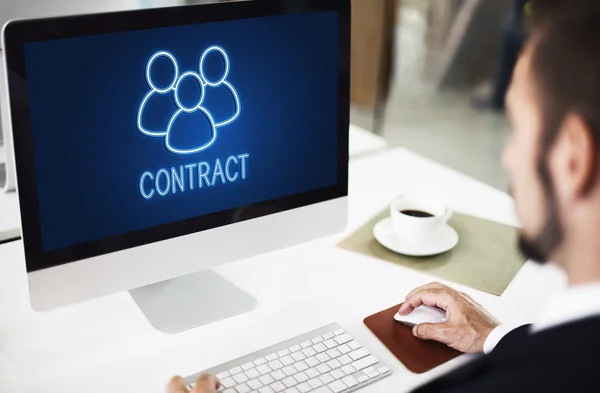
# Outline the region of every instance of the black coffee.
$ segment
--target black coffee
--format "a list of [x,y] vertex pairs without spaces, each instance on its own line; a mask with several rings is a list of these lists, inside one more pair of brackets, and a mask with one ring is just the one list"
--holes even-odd
[[413,210],[405,210],[401,211],[402,214],[413,217],[424,218],[433,217],[433,214],[428,213],[423,211]]

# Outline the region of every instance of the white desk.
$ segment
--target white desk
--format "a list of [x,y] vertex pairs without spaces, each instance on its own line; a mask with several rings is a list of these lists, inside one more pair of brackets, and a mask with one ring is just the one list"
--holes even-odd
[[[20,216],[18,206],[17,196],[15,192],[7,194],[0,193],[0,242],[20,237]],[[351,159],[361,157],[379,152],[387,148],[387,143],[385,139],[367,131],[355,125],[351,125],[349,137],[349,154]],[[0,149],[0,155],[3,153]]]
[[[394,375],[360,392],[403,392],[465,361],[464,356],[424,375],[410,374],[361,323],[364,317],[402,301],[405,294],[416,286],[432,281],[429,276],[388,263],[338,249],[335,244],[377,212],[398,194],[409,191],[428,192],[439,195],[452,209],[514,225],[511,199],[505,194],[402,149],[395,149],[350,163],[350,217],[347,232],[304,245],[219,267],[215,270],[257,298],[260,306],[254,311],[176,335],[165,335],[152,330],[128,295],[123,293],[43,314],[36,314],[28,308],[26,277],[20,241],[0,245],[0,342],[0,391],[15,393],[128,392],[159,393],[172,374],[187,375],[232,359],[332,322],[337,321],[393,368]],[[457,288],[469,293],[504,322],[529,321],[537,306],[548,294],[564,287],[564,276],[551,268],[541,268],[528,262],[501,298],[459,286]]]
[[361,128],[351,123],[349,131],[349,154],[351,159],[352,159],[372,154],[385,150],[388,146],[387,141],[382,137]]
[[0,191],[0,242],[20,237],[20,214],[18,206],[18,200],[16,192],[2,193]]

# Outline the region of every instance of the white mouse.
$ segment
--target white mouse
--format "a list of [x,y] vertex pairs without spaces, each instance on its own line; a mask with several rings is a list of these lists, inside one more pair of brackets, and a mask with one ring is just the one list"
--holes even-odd
[[411,313],[409,315],[403,316],[396,313],[394,319],[399,322],[409,327],[412,327],[419,324],[424,323],[442,323],[446,321],[446,312],[439,308],[423,305],[418,307]]

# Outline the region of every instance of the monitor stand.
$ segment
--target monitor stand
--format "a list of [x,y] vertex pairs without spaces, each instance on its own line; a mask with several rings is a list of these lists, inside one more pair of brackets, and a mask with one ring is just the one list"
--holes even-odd
[[130,294],[152,326],[159,331],[166,333],[177,333],[210,323],[254,309],[257,303],[254,298],[211,270],[205,270],[189,275],[130,290]]

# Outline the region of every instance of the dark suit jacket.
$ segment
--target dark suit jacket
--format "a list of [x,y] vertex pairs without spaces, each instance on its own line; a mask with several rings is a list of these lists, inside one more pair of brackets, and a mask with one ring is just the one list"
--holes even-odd
[[489,355],[483,356],[464,366],[416,390],[412,393],[464,393],[553,392],[587,392],[600,391],[600,317],[593,317],[546,330],[533,335],[529,333],[529,326],[524,326],[511,332],[503,338]]

